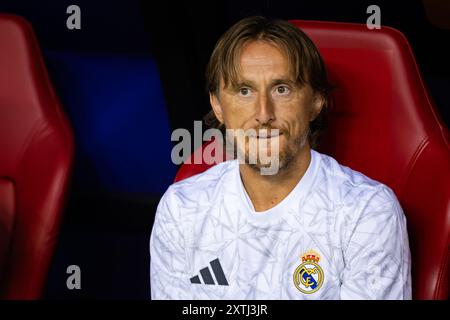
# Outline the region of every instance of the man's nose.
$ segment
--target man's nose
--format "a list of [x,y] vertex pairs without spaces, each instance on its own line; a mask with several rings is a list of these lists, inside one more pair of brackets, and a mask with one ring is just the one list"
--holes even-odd
[[267,124],[273,122],[275,119],[274,107],[273,102],[270,96],[265,94],[261,95],[260,95],[257,101],[256,121],[261,125],[263,124]]

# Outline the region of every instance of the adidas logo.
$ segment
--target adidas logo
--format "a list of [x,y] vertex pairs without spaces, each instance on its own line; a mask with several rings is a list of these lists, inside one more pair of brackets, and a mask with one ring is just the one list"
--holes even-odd
[[[216,280],[217,280],[218,285],[228,286],[228,282],[227,281],[219,260],[220,259],[216,259],[212,261],[211,260],[210,264]],[[214,285],[217,283],[215,283],[211,273],[209,267],[206,267],[200,270],[200,274],[204,284],[210,285]],[[191,278],[190,279],[191,283],[196,284],[201,284],[200,278],[199,275],[197,275]]]

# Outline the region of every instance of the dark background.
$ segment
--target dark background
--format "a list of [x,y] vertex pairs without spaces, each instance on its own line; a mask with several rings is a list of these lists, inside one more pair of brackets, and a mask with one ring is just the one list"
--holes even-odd
[[[207,2],[185,1],[72,1],[61,0],[48,1],[1,0],[0,11],[18,14],[24,17],[34,26],[52,81],[75,131],[76,151],[74,174],[58,246],[51,268],[44,298],[101,298],[146,299],[150,297],[148,244],[155,211],[159,199],[174,177],[177,167],[170,163],[170,132],[179,127],[192,131],[194,120],[200,120],[209,111],[209,101],[204,89],[204,70],[215,43],[221,34],[236,21],[251,15],[263,15],[274,18],[334,21],[366,23],[368,6],[374,4],[381,7],[381,24],[400,29],[409,40],[426,83],[447,127],[450,120],[450,100],[448,94],[450,86],[450,29],[437,28],[426,13],[425,6],[440,1],[319,1],[288,0],[244,1],[213,1]],[[66,287],[66,267],[72,264],[80,265],[82,275],[82,289],[69,291]],[[66,8],[74,3],[81,8],[81,30],[67,30],[66,25]]]

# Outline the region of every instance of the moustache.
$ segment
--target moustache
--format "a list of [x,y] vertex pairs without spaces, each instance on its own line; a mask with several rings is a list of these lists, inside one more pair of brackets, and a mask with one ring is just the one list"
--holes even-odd
[[277,137],[283,134],[283,132],[280,128],[264,126],[265,127],[261,127],[253,128],[251,129],[248,135],[249,137],[258,138],[268,138]]

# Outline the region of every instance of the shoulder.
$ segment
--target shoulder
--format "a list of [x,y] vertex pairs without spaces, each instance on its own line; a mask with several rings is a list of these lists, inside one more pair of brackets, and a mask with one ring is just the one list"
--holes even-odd
[[166,203],[173,206],[178,206],[186,209],[189,208],[196,207],[199,205],[207,205],[212,202],[219,192],[219,191],[223,191],[222,186],[229,185],[230,180],[234,177],[233,173],[237,166],[236,160],[230,160],[218,164],[201,173],[175,183],[169,187],[163,196],[160,203]]
[[155,216],[155,220],[153,228],[153,234],[158,235],[162,234],[165,239],[181,239],[184,230],[188,224],[191,224],[198,220],[216,201],[217,190],[230,178],[229,175],[232,172],[233,164],[230,160],[216,165],[204,172],[178,182],[171,185],[162,196],[159,202]]
[[344,219],[347,226],[355,226],[366,221],[369,228],[373,228],[374,224],[384,224],[388,222],[397,222],[404,223],[405,217],[402,209],[396,195],[392,189],[386,185],[367,176],[360,172],[340,164],[332,157],[319,153],[320,161],[318,179],[315,189],[315,194],[317,198],[323,199],[324,206],[329,206],[331,202],[335,208],[339,208],[336,212]]
[[333,197],[347,198],[355,200],[360,200],[360,202],[368,202],[374,197],[380,201],[397,201],[396,195],[391,188],[384,184],[367,176],[360,172],[340,164],[337,160],[330,156],[314,151],[320,157],[319,178],[320,180],[318,184],[319,188],[326,189]]
[[399,243],[406,243],[406,218],[397,197],[392,189],[384,184],[368,177],[362,173],[340,164],[333,158],[324,154],[320,154],[321,161],[319,179],[322,179],[317,184],[316,191],[317,197],[333,203],[333,208],[336,208],[336,217],[344,226],[346,243],[348,244],[351,239],[357,239],[358,243],[374,241],[374,235],[378,239],[386,239],[400,237]]

